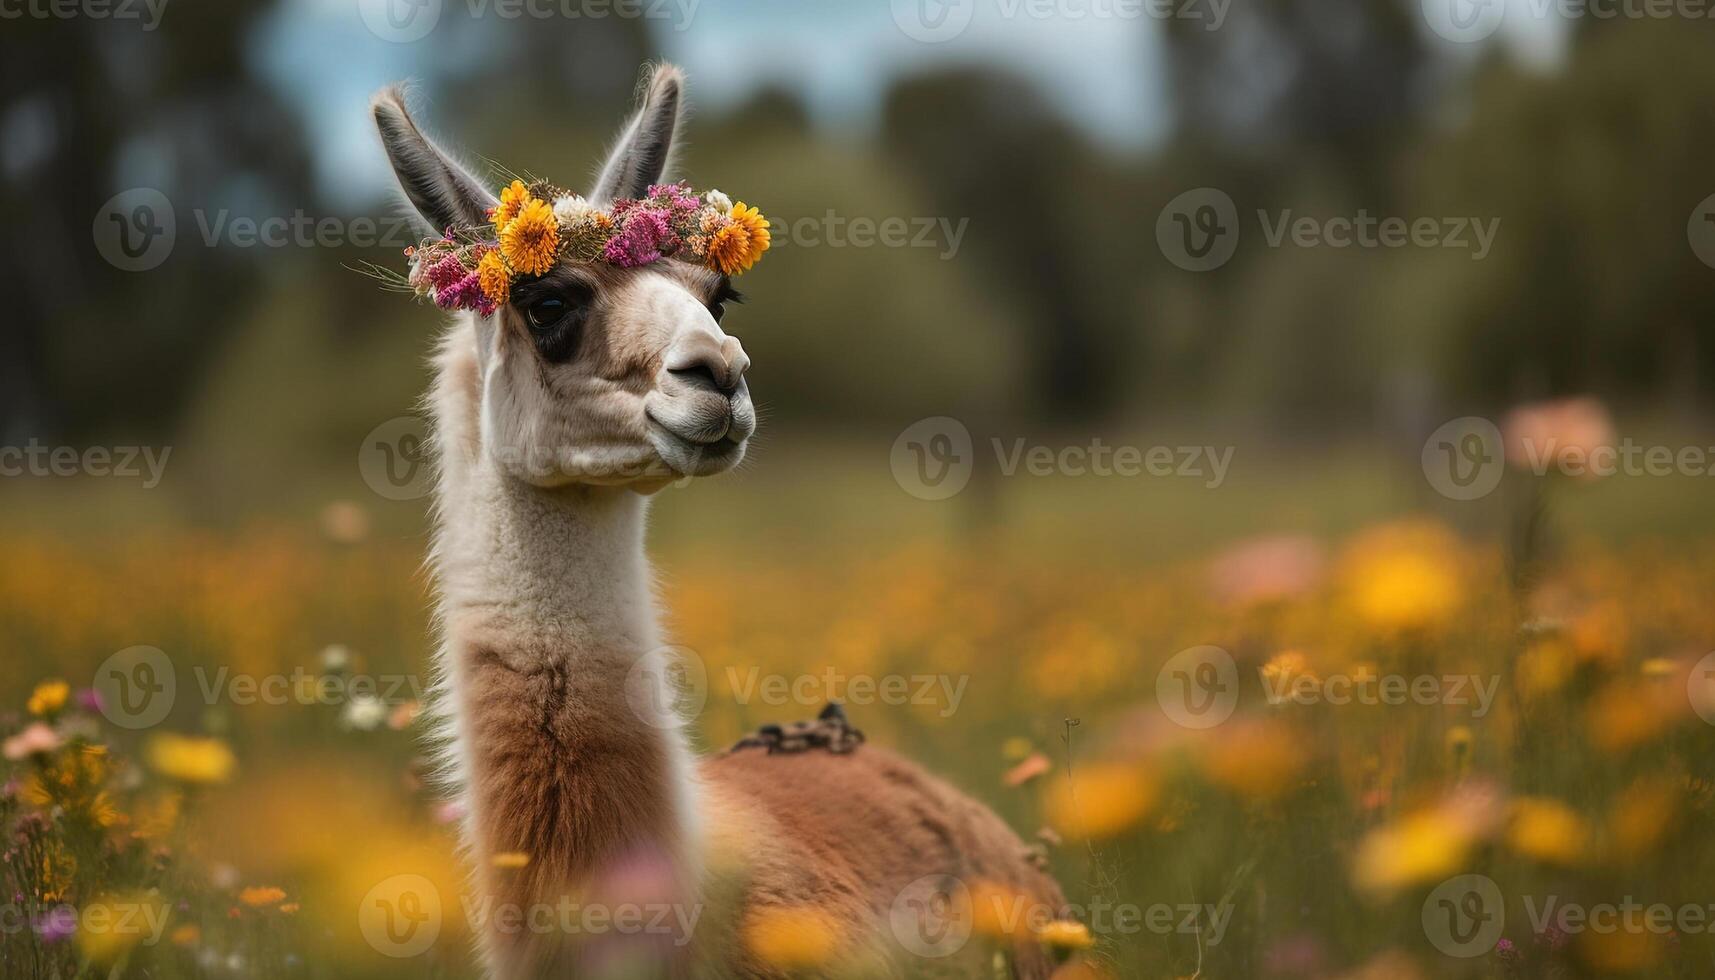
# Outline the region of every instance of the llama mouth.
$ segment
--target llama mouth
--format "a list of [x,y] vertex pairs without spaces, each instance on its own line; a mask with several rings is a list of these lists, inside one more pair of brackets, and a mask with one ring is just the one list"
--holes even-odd
[[731,428],[715,441],[702,441],[688,438],[669,429],[651,416],[650,441],[661,460],[676,473],[686,476],[708,476],[730,469],[741,461],[746,451],[747,439],[735,437]]

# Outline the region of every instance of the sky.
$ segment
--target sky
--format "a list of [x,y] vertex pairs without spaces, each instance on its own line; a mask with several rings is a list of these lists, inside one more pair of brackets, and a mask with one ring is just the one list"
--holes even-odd
[[[978,63],[1001,67],[1035,81],[1046,96],[1099,142],[1122,151],[1148,150],[1168,136],[1171,112],[1164,76],[1160,24],[1142,12],[1160,0],[283,0],[252,40],[252,55],[261,71],[300,112],[314,144],[317,179],[332,201],[360,208],[391,187],[367,119],[367,97],[384,83],[425,73],[422,58],[434,56],[442,69],[479,56],[484,45],[501,44],[527,20],[498,18],[494,3],[529,3],[558,17],[568,8],[583,15],[624,3],[645,11],[660,55],[687,68],[692,102],[719,111],[771,85],[800,93],[817,125],[860,136],[875,125],[882,100],[895,78],[929,70]],[[1563,36],[1561,25],[1514,14],[1531,0],[1509,0],[1507,18],[1496,36],[1528,62],[1552,64]],[[1201,24],[1214,24],[1231,0],[1171,0]],[[400,22],[443,32],[429,44],[389,40]],[[445,30],[454,17],[485,19],[489,30]],[[1426,4],[1479,0],[1421,0]]]
[[[660,56],[686,67],[693,103],[716,111],[736,105],[770,84],[800,93],[818,127],[861,135],[875,125],[883,98],[893,79],[929,69],[972,63],[998,64],[1035,81],[1072,119],[1101,141],[1125,149],[1145,148],[1165,135],[1167,124],[1164,99],[1150,67],[1160,63],[1155,26],[1141,19],[1004,17],[996,0],[961,0],[971,16],[963,30],[949,40],[925,43],[899,26],[918,24],[918,4],[940,5],[941,0],[746,0],[639,0],[661,15],[648,19]],[[439,20],[471,16],[472,5],[494,0],[285,0],[261,26],[250,50],[262,74],[300,111],[313,142],[318,180],[337,202],[357,207],[390,186],[366,116],[368,96],[386,82],[423,74],[422,57],[457,61],[475,52],[448,51],[445,37],[435,44],[393,43],[370,30],[361,4],[440,4]],[[499,43],[523,21],[502,21],[490,14],[495,30],[448,32],[465,44]],[[572,0],[534,0],[554,7]]]

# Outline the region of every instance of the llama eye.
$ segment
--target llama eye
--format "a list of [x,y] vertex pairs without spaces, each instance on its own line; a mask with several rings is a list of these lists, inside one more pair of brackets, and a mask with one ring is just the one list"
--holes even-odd
[[567,306],[564,300],[557,297],[549,297],[537,301],[528,308],[527,314],[531,327],[538,329],[544,329],[552,326],[564,316]]
[[723,278],[719,285],[715,295],[708,305],[708,309],[717,323],[721,321],[726,311],[725,307],[728,302],[742,303],[745,297],[732,287],[729,280]]

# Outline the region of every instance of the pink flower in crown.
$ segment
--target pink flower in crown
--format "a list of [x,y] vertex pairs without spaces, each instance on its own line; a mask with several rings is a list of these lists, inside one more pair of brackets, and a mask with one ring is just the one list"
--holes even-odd
[[640,206],[629,209],[620,231],[606,243],[603,252],[604,260],[621,267],[635,267],[658,261],[664,253],[674,251],[680,243],[672,230],[667,212],[657,207]]
[[651,199],[665,198],[667,206],[675,212],[694,212],[702,206],[701,198],[692,191],[686,183],[679,182],[672,184],[656,184],[649,187],[647,196]]
[[425,273],[425,277],[430,286],[438,293],[456,285],[467,276],[467,271],[457,255],[449,254],[433,263]]
[[[436,305],[449,310],[475,309],[480,312],[482,304],[488,302],[481,289],[478,275],[473,272],[461,275],[455,282],[436,290],[435,297]],[[492,312],[491,304],[488,312]]]

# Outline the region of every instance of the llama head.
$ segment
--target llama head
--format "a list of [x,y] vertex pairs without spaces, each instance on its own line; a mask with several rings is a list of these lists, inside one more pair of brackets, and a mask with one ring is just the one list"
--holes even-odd
[[[545,273],[517,278],[507,300],[486,317],[472,311],[480,379],[480,451],[505,474],[538,485],[595,484],[654,489],[677,477],[711,475],[739,464],[757,420],[744,375],[750,363],[740,343],[720,327],[725,303],[738,298],[726,277],[702,265],[668,258],[631,268],[562,259]],[[419,130],[396,87],[377,94],[371,109],[393,168],[410,203],[435,230],[486,225],[497,198]],[[587,197],[593,205],[643,196],[666,172],[680,113],[682,76],[676,68],[661,66],[647,79],[636,114],[625,127]]]

